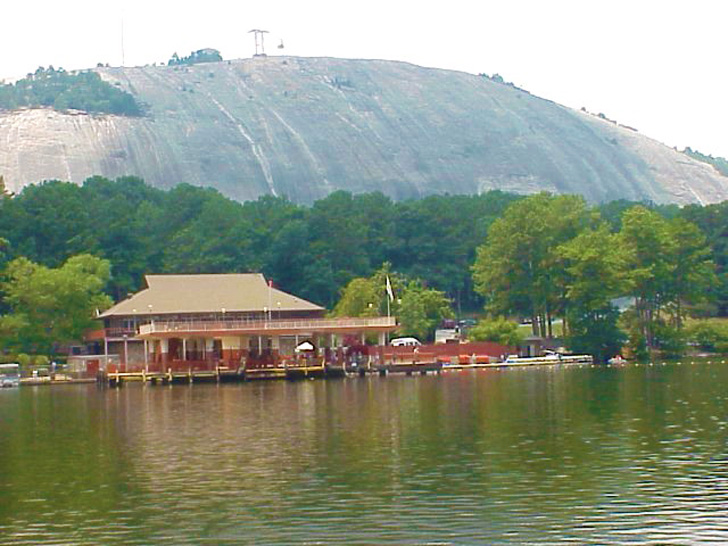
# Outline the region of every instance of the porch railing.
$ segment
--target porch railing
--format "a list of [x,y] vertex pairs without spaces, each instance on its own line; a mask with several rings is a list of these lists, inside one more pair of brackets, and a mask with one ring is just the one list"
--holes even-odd
[[239,320],[217,321],[156,321],[139,326],[139,335],[149,335],[175,333],[234,332],[240,333],[288,331],[292,332],[331,331],[331,332],[362,329],[381,329],[386,330],[396,327],[396,319],[392,317],[374,317],[370,318],[303,319],[297,320]]

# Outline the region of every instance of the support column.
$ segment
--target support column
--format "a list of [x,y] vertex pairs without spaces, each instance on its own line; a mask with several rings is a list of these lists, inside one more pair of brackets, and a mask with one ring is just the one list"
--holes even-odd
[[182,351],[181,360],[183,361],[187,361],[187,340],[186,338],[182,338]]
[[273,359],[274,365],[278,367],[281,363],[280,350],[280,335],[273,335],[271,338],[271,351]]
[[233,336],[221,337],[222,358],[224,365],[228,367],[235,367],[236,363],[240,361],[242,348],[241,337]]
[[245,335],[240,337],[240,355],[237,362],[235,364],[236,369],[239,366],[245,367],[250,353],[250,336]]
[[148,373],[148,358],[149,354],[148,349],[148,343],[147,339],[144,339],[143,342],[144,357],[144,361],[145,373]]
[[214,356],[214,338],[205,338],[204,340],[205,360],[211,360]]
[[161,361],[163,366],[167,366],[169,359],[168,350],[169,352],[169,343],[167,338],[160,339],[160,343]]
[[343,346],[343,336],[336,334],[332,334],[332,344],[334,348],[336,357],[336,361],[338,365],[345,365],[344,361]]
[[126,334],[124,334],[123,337],[124,359],[124,370],[128,372],[128,338]]

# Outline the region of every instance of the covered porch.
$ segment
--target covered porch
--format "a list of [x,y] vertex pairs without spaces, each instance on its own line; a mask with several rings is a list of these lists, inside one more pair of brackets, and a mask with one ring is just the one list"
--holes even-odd
[[126,341],[118,363],[106,371],[145,372],[231,371],[250,373],[268,370],[305,369],[328,366],[341,367],[381,361],[388,334],[396,328],[395,317],[374,317],[370,318],[323,318],[270,320],[256,320],[154,321],[140,326],[136,336]]

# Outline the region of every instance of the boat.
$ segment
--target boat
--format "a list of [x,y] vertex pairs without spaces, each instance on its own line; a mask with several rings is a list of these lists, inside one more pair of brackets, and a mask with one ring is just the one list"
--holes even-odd
[[627,360],[625,359],[620,355],[616,355],[616,356],[611,358],[608,360],[608,364],[613,365],[623,365],[627,364]]
[[15,363],[9,363],[5,364],[0,364],[0,388],[10,388],[19,386],[20,382],[19,364]]
[[554,352],[547,352],[545,355],[536,357],[521,357],[517,355],[508,355],[504,362],[507,365],[531,365],[554,364],[593,364],[593,357],[590,355],[566,355]]

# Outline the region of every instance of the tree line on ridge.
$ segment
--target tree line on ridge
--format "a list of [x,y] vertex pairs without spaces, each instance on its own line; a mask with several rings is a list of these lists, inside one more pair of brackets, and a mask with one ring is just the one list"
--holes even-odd
[[[268,195],[243,204],[231,200],[212,189],[181,184],[169,190],[154,189],[135,176],[111,180],[95,175],[79,185],[54,180],[26,187],[19,195],[0,200],[0,234],[3,244],[0,267],[4,270],[3,315],[13,315],[13,266],[18,271],[17,257],[50,270],[62,270],[74,256],[87,255],[109,262],[108,274],[100,264],[81,261],[80,267],[101,273],[106,294],[117,301],[140,289],[144,273],[195,273],[262,272],[280,288],[320,304],[340,314],[371,313],[383,309],[385,293],[381,275],[389,276],[399,296],[392,304],[413,325],[411,330],[427,334],[440,318],[487,311],[494,320],[499,316],[530,320],[535,333],[548,336],[557,317],[574,346],[599,346],[606,354],[614,349],[595,337],[629,341],[636,352],[677,347],[687,314],[725,315],[728,310],[728,284],[726,275],[728,222],[725,203],[707,206],[658,206],[619,201],[593,207],[579,197],[542,194],[525,197],[494,191],[475,196],[443,195],[396,203],[381,193],[351,194],[340,190],[308,207]],[[359,299],[359,312],[341,303],[349,296],[372,287],[377,293]],[[633,299],[632,311],[619,314],[612,301],[621,296]],[[359,289],[346,289],[357,281]]]

